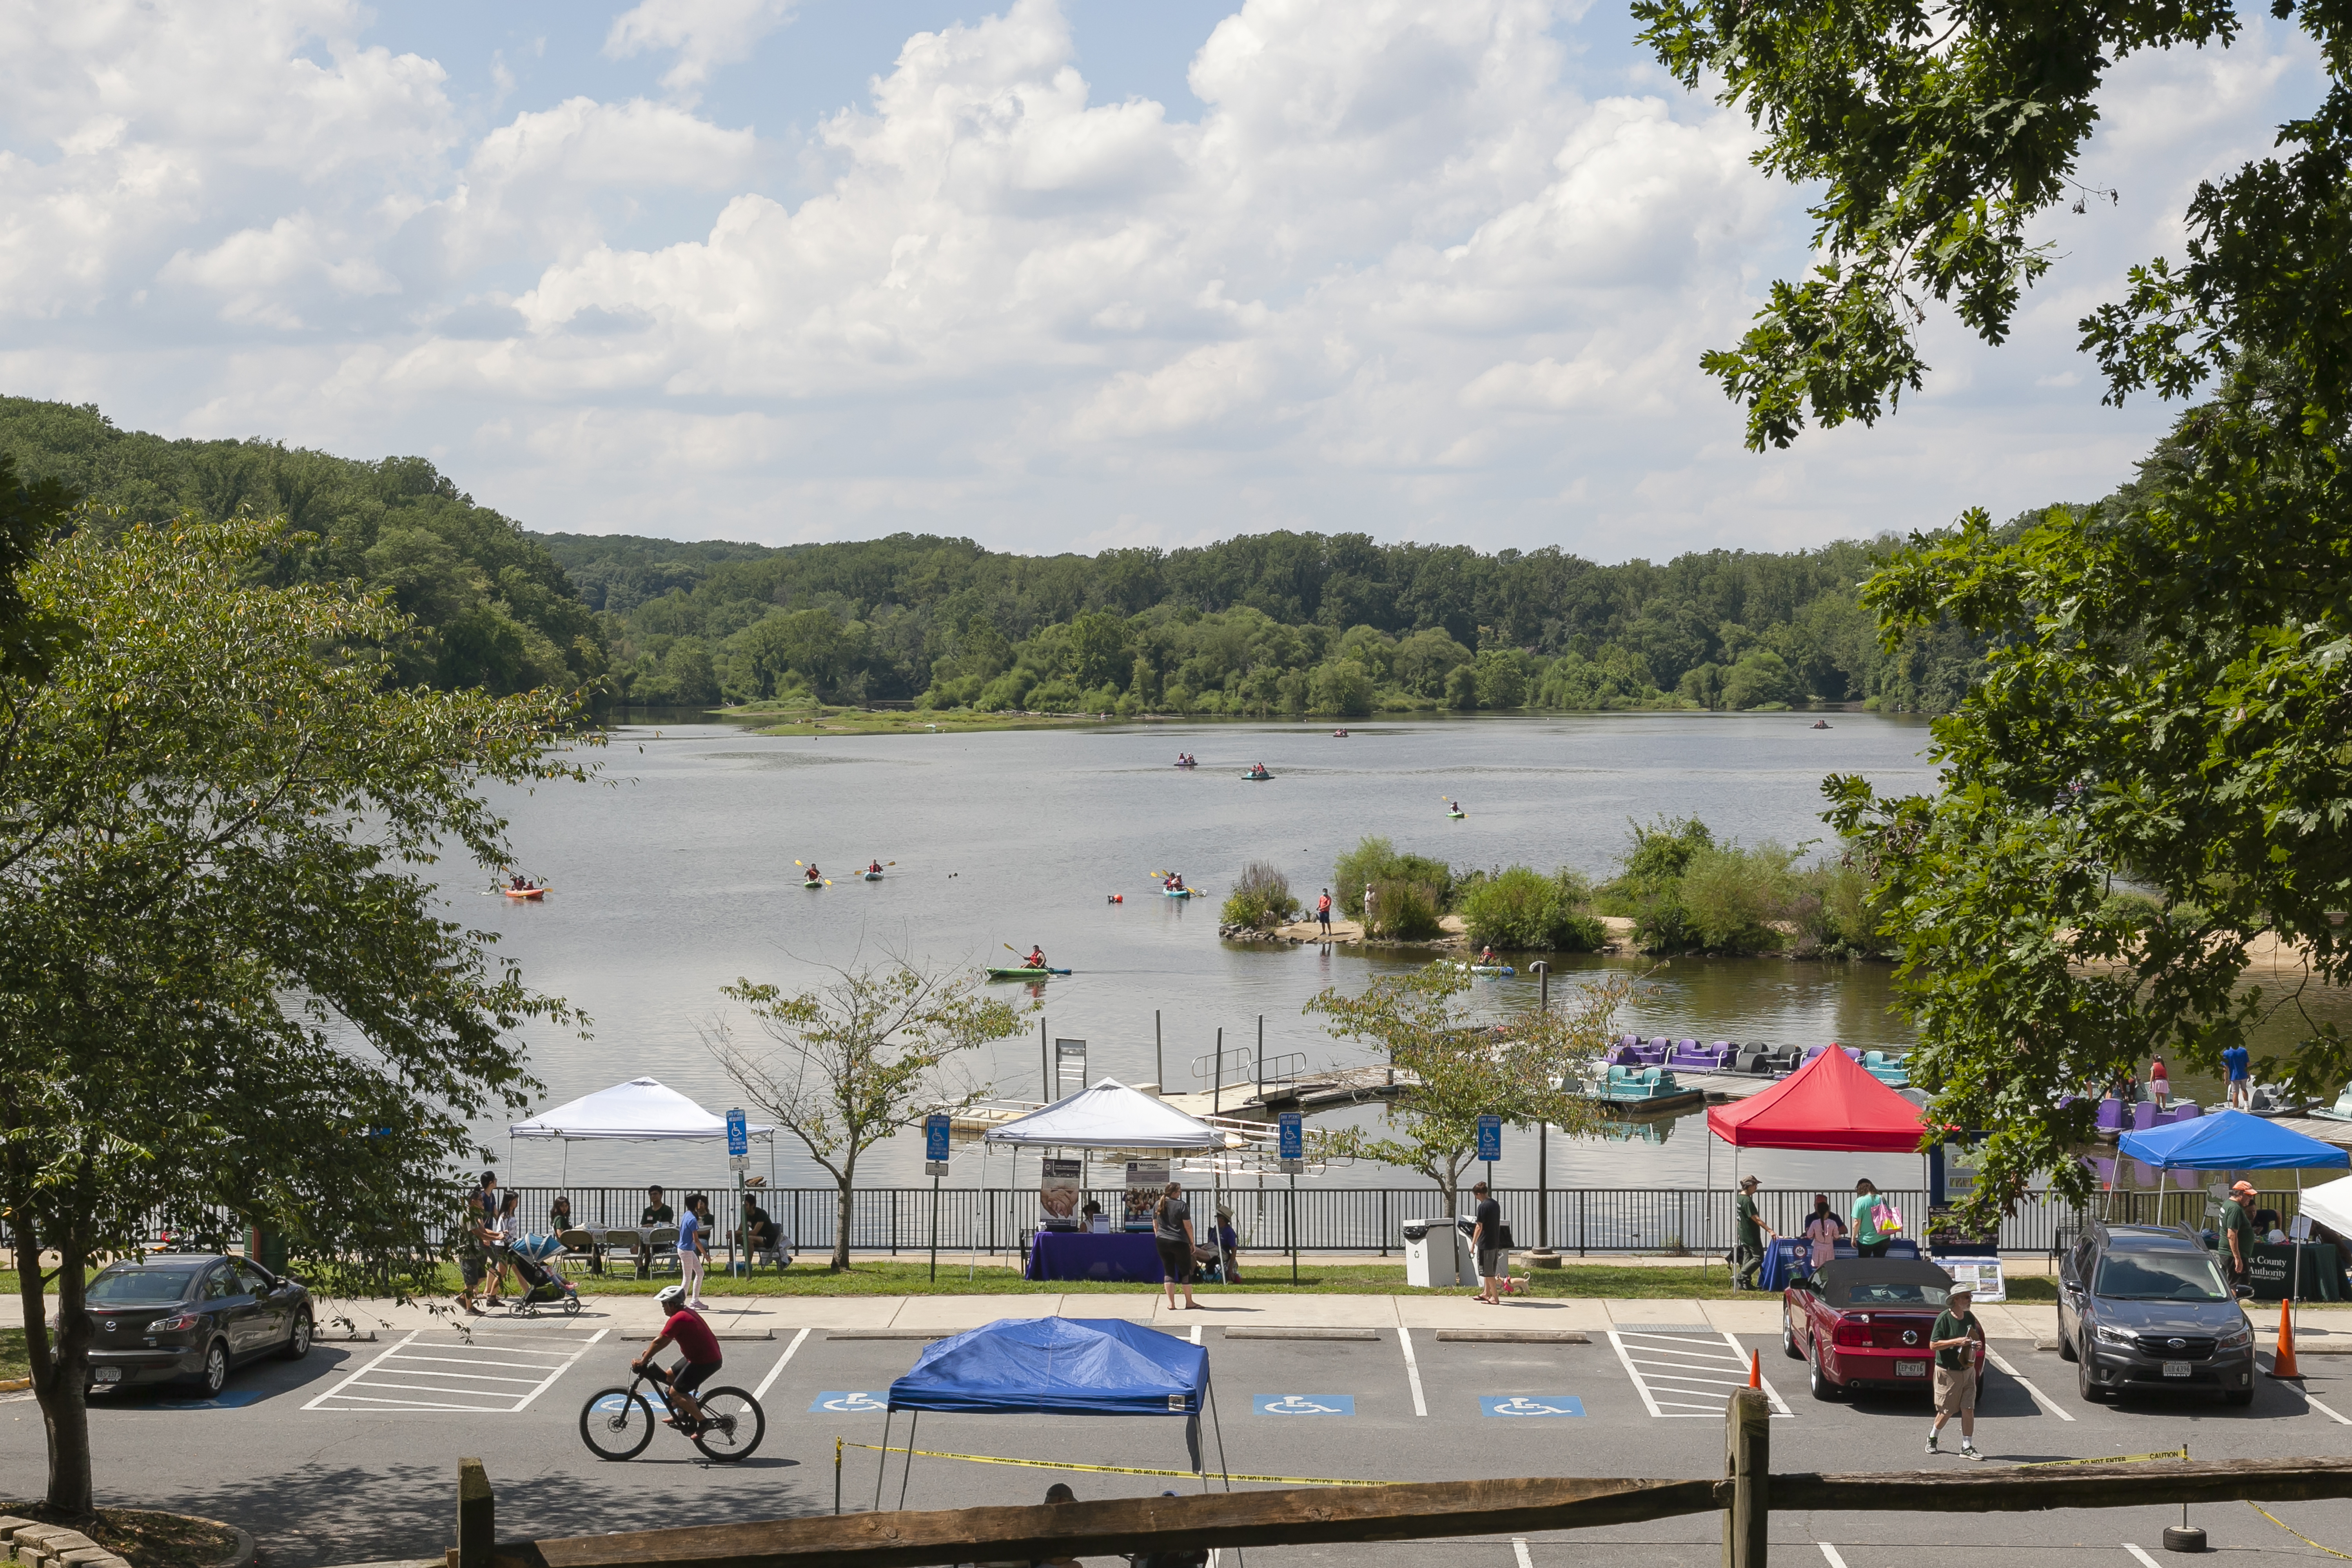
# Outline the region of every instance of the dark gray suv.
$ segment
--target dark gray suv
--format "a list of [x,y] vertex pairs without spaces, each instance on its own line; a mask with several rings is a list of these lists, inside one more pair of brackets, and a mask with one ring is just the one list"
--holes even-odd
[[86,1297],[91,1331],[87,1387],[94,1389],[155,1382],[192,1382],[207,1396],[219,1394],[234,1364],[272,1353],[296,1360],[308,1354],[313,1336],[312,1303],[304,1286],[241,1258],[198,1254],[161,1254],[140,1260],[110,1262],[89,1281]]
[[2186,1228],[2094,1223],[2061,1262],[2058,1314],[2060,1355],[2078,1363],[2078,1387],[2084,1400],[2095,1402],[2124,1392],[2181,1389],[2220,1394],[2224,1403],[2242,1406],[2252,1402],[2255,1368],[2253,1332],[2213,1254]]

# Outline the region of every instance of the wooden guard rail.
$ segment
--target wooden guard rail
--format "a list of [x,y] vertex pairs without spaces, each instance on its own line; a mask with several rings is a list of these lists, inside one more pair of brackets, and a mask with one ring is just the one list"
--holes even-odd
[[1767,1568],[1766,1526],[1771,1510],[2001,1512],[2239,1500],[2303,1500],[2352,1497],[2352,1458],[2181,1462],[1847,1474],[1769,1472],[1769,1409],[1761,1394],[1740,1390],[1727,1409],[1726,1479],[1675,1480],[1546,1478],[1408,1483],[1372,1489],[1305,1489],[926,1511],[872,1512],[501,1543],[491,1549],[493,1502],[477,1460],[461,1460],[459,1548],[448,1552],[448,1568],[618,1568],[624,1564],[666,1564],[679,1568],[793,1568],[819,1563],[847,1568],[922,1568],[926,1565],[1160,1551],[1530,1533],[1633,1522],[1722,1510],[1726,1568]]

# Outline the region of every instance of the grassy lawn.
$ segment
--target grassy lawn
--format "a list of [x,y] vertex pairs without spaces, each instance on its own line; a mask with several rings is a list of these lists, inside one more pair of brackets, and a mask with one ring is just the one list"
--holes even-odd
[[29,1373],[25,1331],[21,1329],[0,1329],[0,1383],[26,1377]]

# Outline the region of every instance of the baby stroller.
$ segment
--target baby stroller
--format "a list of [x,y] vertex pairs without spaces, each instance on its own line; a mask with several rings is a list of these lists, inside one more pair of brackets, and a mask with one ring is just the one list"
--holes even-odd
[[555,1272],[551,1261],[563,1250],[558,1237],[527,1235],[501,1247],[492,1249],[496,1257],[514,1268],[523,1289],[509,1302],[509,1310],[517,1316],[535,1316],[541,1307],[559,1307],[567,1315],[577,1315],[583,1307],[575,1288]]

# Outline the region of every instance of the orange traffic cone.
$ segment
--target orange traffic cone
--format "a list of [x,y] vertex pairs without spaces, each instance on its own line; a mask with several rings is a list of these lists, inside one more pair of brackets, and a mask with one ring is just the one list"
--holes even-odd
[[2300,1377],[2294,1345],[2290,1301],[2282,1300],[2281,1317],[2276,1347],[2269,1375],[2280,1379],[2296,1379]]
[[1759,1390],[1762,1387],[1760,1374],[1760,1352],[1751,1350],[1751,1370],[1748,1386],[1751,1389]]

